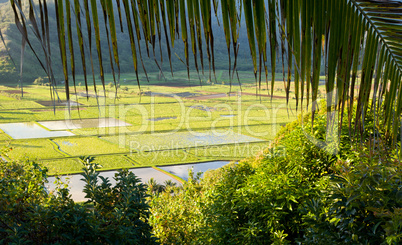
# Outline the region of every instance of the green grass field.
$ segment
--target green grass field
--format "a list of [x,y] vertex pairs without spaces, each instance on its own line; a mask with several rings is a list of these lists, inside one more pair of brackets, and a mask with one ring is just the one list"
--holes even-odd
[[78,158],[67,158],[63,159],[43,160],[40,161],[44,166],[48,168],[49,172],[50,175],[59,174],[76,173],[82,171],[83,165]]
[[[150,83],[144,82],[146,77],[140,76],[142,84],[139,89],[134,74],[122,74],[117,94],[114,86],[108,84],[113,81],[110,75],[106,76],[106,92],[100,84],[97,88],[100,97],[96,98],[92,86],[88,93],[90,97],[86,97],[85,86],[76,86],[77,95],[72,95],[72,100],[80,103],[79,108],[72,106],[70,112],[63,104],[53,106],[51,102],[55,95],[49,92],[49,86],[25,86],[23,98],[16,88],[0,86],[0,124],[15,122],[36,122],[52,120],[79,119],[106,117],[116,118],[131,125],[122,127],[86,128],[72,128],[68,130],[77,136],[34,139],[13,139],[0,130],[0,146],[7,150],[2,154],[6,159],[23,161],[27,158],[40,161],[49,168],[49,174],[80,172],[83,166],[77,157],[86,156],[93,156],[103,169],[115,169],[202,161],[207,160],[236,160],[254,155],[268,145],[268,141],[273,139],[281,126],[294,120],[300,111],[300,107],[296,110],[295,94],[291,91],[289,101],[286,102],[281,73],[276,75],[275,91],[274,98],[267,97],[271,84],[267,88],[264,80],[262,88],[256,87],[253,74],[249,72],[238,72],[243,86],[238,86],[237,79],[233,81],[233,86],[229,86],[229,77],[226,71],[217,71],[217,81],[208,81],[207,74],[202,79],[202,86],[199,86],[198,74],[191,72],[191,80],[187,80],[187,71],[175,73],[175,78],[166,73],[166,81],[157,79],[158,73],[149,73]],[[218,145],[183,143],[175,137],[185,132],[205,132],[210,130],[220,132],[229,131],[267,141],[242,144]],[[65,101],[65,88],[61,86],[57,89],[59,99]],[[83,83],[83,77],[78,76],[77,84]],[[175,96],[162,95],[167,93],[179,95]],[[70,92],[75,93],[72,86]],[[166,136],[160,136],[164,131]],[[132,147],[133,141],[137,147]]]

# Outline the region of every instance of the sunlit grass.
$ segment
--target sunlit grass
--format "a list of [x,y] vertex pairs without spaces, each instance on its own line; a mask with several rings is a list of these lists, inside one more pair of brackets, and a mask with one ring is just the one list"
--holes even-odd
[[31,111],[27,110],[21,110],[15,111],[7,110],[3,110],[1,111],[0,112],[0,122],[3,123],[19,122],[34,121],[36,120],[35,113]]
[[55,150],[51,142],[47,139],[26,139],[24,140],[16,140],[8,141],[0,143],[0,148],[5,148],[12,149],[5,153],[10,159],[15,160],[23,160],[27,159],[34,160],[40,159],[59,158],[64,156]]
[[249,157],[254,156],[262,151],[267,148],[269,143],[265,142],[263,143],[251,143],[237,144],[218,146],[210,146],[195,148],[191,148],[188,152],[192,154],[199,157],[209,157],[218,160],[223,160],[227,159],[232,160],[238,160]]
[[198,161],[201,159],[196,156],[185,151],[181,150],[165,150],[167,151],[147,152],[142,152],[130,154],[131,155],[127,156],[134,160],[138,164],[143,166],[158,165],[170,164],[175,163],[185,163]]
[[109,155],[107,156],[98,156],[94,158],[94,162],[98,164],[100,164],[101,167],[100,170],[104,169],[108,169],[127,168],[132,168],[136,166],[131,162],[123,155]]
[[107,142],[96,137],[82,137],[66,138],[62,137],[64,138],[59,138],[52,140],[60,146],[60,150],[72,156],[82,156],[94,154],[94,155],[101,154],[108,154],[128,152],[126,148]]
[[43,160],[39,162],[43,164],[43,166],[47,167],[49,172],[48,173],[49,175],[53,175],[69,173],[76,172],[81,172],[84,166],[83,165],[80,161],[79,159],[65,158],[66,159],[48,160]]

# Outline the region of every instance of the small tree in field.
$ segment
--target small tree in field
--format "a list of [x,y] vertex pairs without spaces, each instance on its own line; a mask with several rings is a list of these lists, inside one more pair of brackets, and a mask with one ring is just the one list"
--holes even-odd
[[34,80],[33,84],[36,85],[40,86],[44,84],[44,79],[42,77],[38,77],[38,78]]

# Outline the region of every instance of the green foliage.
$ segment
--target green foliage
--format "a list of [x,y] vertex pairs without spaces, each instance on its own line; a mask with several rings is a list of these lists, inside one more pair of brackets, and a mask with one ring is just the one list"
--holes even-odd
[[[121,148],[117,145],[113,144],[96,137],[87,137],[81,138],[76,139],[72,138],[58,138],[53,140],[60,148],[60,150],[72,156],[80,156],[85,155],[89,152],[93,154],[117,153],[127,152],[126,148]],[[62,143],[66,141],[71,143],[68,145]]]
[[85,191],[89,200],[86,204],[73,203],[68,190],[63,184],[59,183],[55,193],[48,193],[45,187],[47,170],[32,162],[17,163],[13,162],[0,162],[0,244],[32,244],[71,244],[75,243],[98,244],[154,244],[154,240],[151,236],[151,227],[147,224],[148,212],[148,207],[145,202],[146,194],[146,189],[134,175],[125,171],[120,172],[115,175],[116,184],[113,188],[107,179],[101,178],[102,182],[98,184],[98,176],[93,165],[88,165],[83,176],[86,183]]
[[183,187],[177,187],[170,185],[166,185],[164,192],[152,192],[153,196],[150,198],[151,214],[149,221],[151,226],[153,227],[153,232],[156,237],[158,237],[158,242],[162,244],[183,244],[198,243],[200,236],[200,228],[203,226],[202,219],[200,219],[202,205],[199,200],[202,200],[202,194],[205,190],[199,181],[199,176],[194,176],[190,170],[189,176],[189,180],[183,184]]
[[[255,161],[249,160],[214,171],[214,175],[207,175],[200,182],[185,184],[183,190],[174,191],[174,195],[166,194],[161,194],[152,198],[151,207],[151,223],[154,227],[154,233],[162,243],[169,243],[236,244],[257,244],[294,242],[303,235],[302,214],[299,209],[312,198],[319,198],[322,189],[325,189],[328,183],[328,178],[323,178],[334,159],[323,150],[317,147],[306,139],[301,126],[281,141],[283,147],[278,147],[259,156]],[[184,240],[177,240],[177,233],[185,233]]]
[[166,187],[164,185],[157,183],[157,182],[154,178],[150,178],[150,179],[147,183],[147,185],[146,183],[148,191],[152,194],[159,193],[160,193],[164,191],[165,191]]
[[[84,190],[88,199],[87,203],[93,205],[93,211],[94,219],[101,221],[97,225],[102,233],[98,235],[103,237],[107,244],[113,243],[136,244],[153,244],[153,239],[150,233],[151,229],[147,221],[149,213],[146,201],[146,188],[135,175],[127,170],[122,170],[115,174],[116,185],[112,187],[110,181],[106,178],[99,176],[99,172],[95,171],[96,165],[92,164],[86,164],[83,176],[86,183]],[[101,180],[98,185],[98,176]]]
[[369,149],[361,149],[355,154],[350,154],[346,161],[339,161],[336,166],[337,174],[332,177],[331,186],[320,199],[311,200],[306,208],[305,222],[309,225],[303,242],[307,243],[322,244],[399,244],[402,240],[402,182],[401,162],[389,156],[383,146],[374,151]]
[[213,188],[207,198],[208,205],[205,206],[204,212],[206,213],[209,226],[205,227],[205,233],[204,237],[206,243],[213,241],[223,245],[226,241],[233,244],[254,244],[294,242],[303,235],[302,214],[299,209],[311,198],[319,197],[321,190],[326,188],[329,179],[321,177],[326,175],[333,158],[310,142],[304,136],[303,132],[300,128],[291,133],[281,142],[283,146],[261,155],[257,161],[241,163],[231,168],[224,168],[220,181]]
[[[377,138],[361,143],[361,148],[350,140],[348,126],[343,125],[339,140],[332,134],[328,133],[326,111],[322,110],[316,115],[314,125],[309,122],[311,115],[307,114],[296,122],[283,128],[271,146],[257,157],[213,171],[198,182],[185,183],[183,189],[170,189],[152,197],[150,205],[152,214],[150,220],[154,228],[153,232],[162,243],[203,244],[283,244],[291,243],[318,244],[399,244],[401,237],[401,178],[400,163],[395,158],[394,148],[385,141],[383,131],[377,129],[370,113],[366,117],[366,133],[362,135],[367,139],[376,131]],[[334,125],[332,133],[340,130],[339,125]]]

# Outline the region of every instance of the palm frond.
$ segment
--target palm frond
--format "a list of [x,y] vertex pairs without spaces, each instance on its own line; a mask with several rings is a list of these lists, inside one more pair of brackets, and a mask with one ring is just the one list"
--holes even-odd
[[352,5],[363,16],[363,21],[366,25],[366,31],[371,39],[366,41],[365,51],[365,58],[362,69],[362,82],[364,86],[361,86],[358,102],[358,107],[364,114],[367,110],[369,97],[371,92],[374,103],[378,100],[378,108],[384,107],[383,115],[388,132],[394,136],[398,134],[400,123],[400,117],[402,110],[402,85],[401,81],[402,71],[402,47],[401,43],[402,37],[402,2],[398,1],[351,0]]
[[[72,39],[79,39],[82,64],[85,63],[83,44],[87,43],[91,52],[93,33],[98,56],[101,81],[105,87],[103,55],[106,51],[102,49],[101,42],[107,41],[109,45],[110,66],[114,74],[114,66],[119,71],[119,63],[117,33],[116,23],[120,23],[120,30],[128,29],[134,66],[138,81],[138,59],[146,72],[141,53],[140,39],[144,39],[148,57],[151,49],[155,58],[156,40],[161,40],[162,28],[165,34],[170,65],[175,42],[180,36],[184,44],[185,61],[189,77],[190,49],[193,55],[197,71],[204,68],[204,62],[202,58],[203,47],[206,47],[210,69],[215,73],[214,58],[214,37],[211,24],[214,10],[215,17],[222,26],[229,57],[228,68],[232,78],[236,68],[241,15],[244,17],[256,81],[261,85],[261,74],[264,70],[268,86],[268,62],[271,62],[271,96],[274,92],[275,74],[277,56],[281,56],[284,76],[287,99],[293,85],[297,104],[306,105],[312,112],[313,119],[316,108],[321,74],[325,74],[325,82],[328,116],[334,111],[339,111],[341,121],[347,108],[350,128],[361,132],[364,128],[364,117],[370,109],[382,110],[380,114],[384,118],[382,126],[386,127],[388,134],[395,139],[399,131],[402,108],[402,43],[402,3],[398,1],[368,0],[204,0],[96,0],[84,1],[74,0],[74,15],[70,14],[71,0],[55,0],[58,25],[59,44],[66,82],[66,93],[69,98],[68,74],[75,73]],[[33,28],[37,38],[42,40],[43,52],[47,53],[43,68],[51,75],[51,61],[45,28],[41,33],[38,26],[47,26],[43,20],[49,13],[41,9],[40,14],[36,13],[34,1],[30,0],[29,26],[19,5],[20,1],[10,0],[15,16],[17,26],[23,37],[23,43],[30,45],[27,28]],[[78,34],[74,37],[70,28],[71,18],[75,18]],[[352,126],[352,108],[356,103],[358,109]],[[101,25],[105,30],[108,40],[101,40]],[[86,25],[81,24],[81,16],[85,12]],[[86,41],[82,35],[86,27],[88,33]],[[70,66],[66,58],[70,52]],[[128,25],[123,25],[123,15]],[[103,20],[98,16],[103,13]],[[155,63],[160,67],[156,58]],[[90,58],[93,65],[91,53]]]

